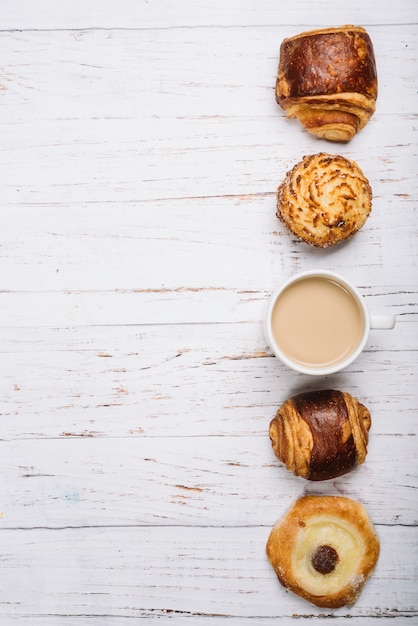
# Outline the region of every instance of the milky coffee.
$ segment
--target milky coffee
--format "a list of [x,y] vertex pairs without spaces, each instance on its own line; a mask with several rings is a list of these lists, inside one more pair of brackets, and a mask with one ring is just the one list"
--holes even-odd
[[343,286],[331,278],[318,276],[308,276],[289,285],[279,296],[273,308],[271,323],[273,336],[278,347],[288,358],[301,365],[320,368],[331,366],[343,361],[355,351],[361,340],[364,330],[364,320],[361,308],[354,296]]

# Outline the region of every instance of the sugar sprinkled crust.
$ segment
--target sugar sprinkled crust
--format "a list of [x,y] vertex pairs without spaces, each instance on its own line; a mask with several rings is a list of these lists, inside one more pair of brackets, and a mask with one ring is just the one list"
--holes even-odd
[[266,551],[269,560],[276,573],[281,584],[306,600],[320,607],[336,608],[354,604],[367,580],[373,571],[378,559],[380,548],[380,543],[368,514],[361,504],[351,499],[339,496],[306,496],[297,500],[288,512],[272,529],[267,542]]
[[368,180],[356,162],[341,156],[322,152],[312,155],[306,155],[288,172],[277,190],[277,216],[294,235],[311,245],[324,248],[335,245],[352,236],[364,225],[372,210],[372,191]]

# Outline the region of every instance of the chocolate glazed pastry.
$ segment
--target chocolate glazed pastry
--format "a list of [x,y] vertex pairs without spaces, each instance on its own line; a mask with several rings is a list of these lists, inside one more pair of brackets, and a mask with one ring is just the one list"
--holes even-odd
[[295,475],[313,481],[321,481],[337,477],[347,473],[365,461],[367,453],[368,433],[371,426],[371,417],[367,408],[348,393],[336,390],[322,390],[302,393],[285,401],[270,424],[269,433],[275,456]]
[[276,86],[276,101],[286,112],[288,118],[298,118],[308,132],[331,141],[348,141],[365,126],[374,112],[377,95],[377,74],[373,46],[369,36],[363,27],[349,25],[339,27],[308,31],[286,39],[281,44],[279,65]]

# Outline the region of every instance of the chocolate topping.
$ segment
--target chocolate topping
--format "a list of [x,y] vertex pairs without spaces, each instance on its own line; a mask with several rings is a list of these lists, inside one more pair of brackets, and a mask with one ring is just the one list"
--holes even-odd
[[302,418],[309,426],[313,439],[313,447],[311,453],[311,460],[309,474],[305,477],[310,480],[319,481],[343,475],[350,471],[357,464],[357,456],[355,443],[352,434],[344,442],[344,425],[349,419],[344,397],[342,391],[328,390],[322,390],[299,394],[293,398],[294,406]]
[[348,30],[344,32],[312,33],[302,36],[284,40],[281,46],[281,56],[279,70],[280,77],[284,77],[288,83],[287,93],[279,95],[279,100],[327,94],[351,93],[355,92],[376,98],[377,92],[377,74],[372,43],[368,33]]

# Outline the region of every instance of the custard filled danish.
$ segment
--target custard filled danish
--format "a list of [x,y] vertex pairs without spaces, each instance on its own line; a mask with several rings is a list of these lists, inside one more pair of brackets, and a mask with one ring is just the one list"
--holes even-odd
[[299,499],[288,512],[272,529],[268,539],[266,548],[267,556],[282,585],[308,601],[320,607],[337,608],[346,605],[354,604],[378,560],[380,544],[372,524],[364,507],[356,501],[341,496],[306,496]]

